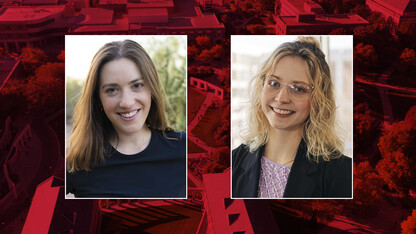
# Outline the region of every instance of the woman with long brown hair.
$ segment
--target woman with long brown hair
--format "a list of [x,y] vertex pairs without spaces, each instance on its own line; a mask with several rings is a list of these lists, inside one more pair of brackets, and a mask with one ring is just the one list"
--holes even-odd
[[73,132],[70,138],[66,158],[66,185],[67,193],[72,193],[77,197],[145,197],[182,198],[186,197],[186,137],[185,132],[175,132],[168,125],[165,110],[166,100],[163,87],[155,67],[151,59],[144,49],[136,42],[131,40],[124,40],[107,43],[99,49],[92,60],[84,89],[74,111]]

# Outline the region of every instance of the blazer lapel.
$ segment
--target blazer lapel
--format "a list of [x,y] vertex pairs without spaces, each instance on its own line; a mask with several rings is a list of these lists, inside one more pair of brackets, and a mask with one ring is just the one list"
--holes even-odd
[[245,171],[242,175],[241,181],[243,181],[247,184],[241,187],[241,191],[242,197],[257,197],[258,195],[258,186],[260,174],[261,157],[263,153],[264,149],[263,145],[256,150],[248,155],[245,159],[241,166],[244,170]]
[[294,163],[292,165],[289,175],[284,194],[284,197],[312,197],[318,178],[317,172],[318,170],[318,164],[314,162],[309,161],[306,155],[307,150],[306,143],[302,140],[298,148]]

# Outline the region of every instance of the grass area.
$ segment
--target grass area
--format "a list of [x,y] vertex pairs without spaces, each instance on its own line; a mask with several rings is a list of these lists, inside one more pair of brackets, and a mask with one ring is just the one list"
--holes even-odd
[[206,96],[197,91],[196,91],[194,87],[188,87],[188,123],[190,123],[195,117],[200,107],[203,103],[206,97]]
[[208,108],[203,117],[195,127],[192,131],[192,133],[207,144],[212,147],[217,147],[216,140],[214,137],[214,133],[220,122],[220,117],[218,111],[219,110],[215,110]]
[[197,153],[201,153],[205,152],[205,150],[201,148],[197,145],[191,141],[189,139],[188,144],[188,154]]

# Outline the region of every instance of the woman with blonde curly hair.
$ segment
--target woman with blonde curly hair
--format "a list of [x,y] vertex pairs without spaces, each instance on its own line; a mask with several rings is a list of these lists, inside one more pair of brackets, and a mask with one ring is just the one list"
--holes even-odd
[[66,156],[66,191],[73,194],[77,197],[101,197],[162,198],[186,198],[186,137],[185,132],[174,132],[168,125],[165,110],[166,100],[163,87],[153,62],[147,53],[137,42],[129,40],[109,42],[99,49],[92,60],[84,89],[74,111],[73,129]]
[[314,37],[299,37],[297,41],[285,43],[279,46],[261,66],[257,75],[253,78],[251,87],[247,126],[243,139],[244,143],[232,151],[232,198],[239,198],[257,197],[262,198],[288,198],[292,197],[303,198],[315,197],[348,198],[352,197],[352,159],[341,154],[343,144],[336,132],[335,109],[335,100],[329,68],[319,43]]

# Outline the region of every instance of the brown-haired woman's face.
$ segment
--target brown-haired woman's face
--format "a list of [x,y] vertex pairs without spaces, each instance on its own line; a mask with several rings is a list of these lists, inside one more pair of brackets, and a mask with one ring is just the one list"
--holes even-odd
[[144,80],[139,69],[134,62],[126,58],[123,58],[106,63],[102,68],[99,79],[99,95],[105,113],[112,124],[118,135],[136,133],[142,131],[149,113],[151,102],[151,93]]

